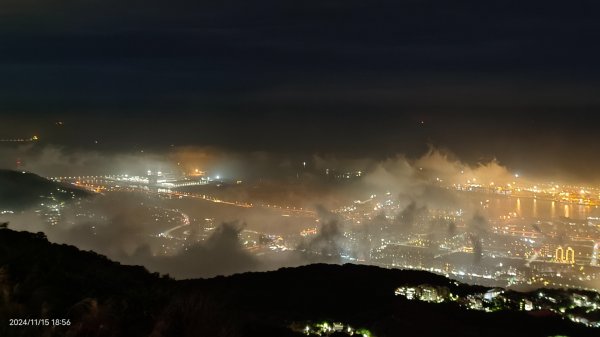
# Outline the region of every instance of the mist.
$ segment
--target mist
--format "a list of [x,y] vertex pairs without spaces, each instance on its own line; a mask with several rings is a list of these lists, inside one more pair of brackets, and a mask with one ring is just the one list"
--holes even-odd
[[[133,153],[71,152],[56,146],[35,147],[26,146],[2,150],[2,167],[10,167],[12,158],[18,156],[26,169],[44,176],[59,176],[145,172],[149,169],[187,172],[198,168],[210,175],[219,174],[239,183],[201,187],[202,193],[212,193],[226,200],[230,198],[255,203],[276,203],[305,209],[314,215],[303,218],[287,218],[267,207],[244,209],[183,200],[160,199],[137,193],[115,192],[99,194],[73,202],[63,208],[61,222],[52,227],[28,211],[10,216],[11,228],[45,233],[52,242],[71,244],[85,250],[92,250],[123,263],[143,265],[150,270],[181,278],[208,277],[320,262],[343,263],[344,250],[350,250],[368,263],[368,251],[385,237],[423,232],[430,238],[453,237],[458,229],[456,223],[446,220],[425,220],[430,209],[460,209],[471,217],[466,228],[473,248],[475,265],[483,256],[481,239],[488,231],[488,223],[476,203],[447,188],[448,184],[465,184],[467,180],[499,185],[513,180],[514,176],[496,160],[470,165],[441,150],[432,148],[415,160],[400,154],[383,160],[315,155],[304,160],[261,152],[240,154],[211,148],[178,147],[165,153]],[[160,210],[174,209],[200,221],[209,217],[215,226],[200,239],[189,238],[195,242],[183,242],[178,249],[162,251],[160,234],[172,226],[152,218],[148,213],[153,208]],[[240,237],[243,230],[267,232],[279,235],[295,235],[309,225],[317,228],[317,235],[298,239],[290,251],[274,256],[256,256],[243,246]],[[375,195],[390,195],[398,202],[392,209],[374,212],[366,223],[355,223],[340,213],[339,207],[370,198]],[[360,171],[359,176],[353,179],[337,178],[331,175]],[[359,238],[351,243],[346,235],[350,231]],[[200,230],[190,224],[193,235]]]

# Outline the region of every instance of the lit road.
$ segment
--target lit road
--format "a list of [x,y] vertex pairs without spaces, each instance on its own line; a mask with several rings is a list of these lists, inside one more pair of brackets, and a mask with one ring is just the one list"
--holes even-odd
[[198,199],[205,201],[237,207],[246,208],[251,208],[260,207],[279,212],[284,216],[292,215],[314,217],[316,212],[301,208],[262,203],[258,204],[249,203],[244,201],[228,200],[224,200],[210,195],[197,193],[183,192],[166,188],[158,188],[154,190],[149,190],[147,184],[141,181],[137,182],[118,180],[126,176],[78,176],[76,177],[59,177],[49,178],[55,181],[67,182],[81,188],[97,193],[102,193],[108,191],[134,191],[155,194],[166,195],[174,197]]
[[172,238],[172,236],[170,235],[172,232],[185,227],[189,226],[190,224],[189,216],[187,214],[183,213],[181,213],[181,214],[183,218],[183,222],[182,224],[169,229],[159,234],[159,236],[168,238]]

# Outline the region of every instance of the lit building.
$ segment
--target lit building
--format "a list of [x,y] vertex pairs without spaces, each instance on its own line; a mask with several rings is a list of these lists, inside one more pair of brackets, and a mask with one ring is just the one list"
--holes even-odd
[[439,299],[438,294],[436,289],[432,287],[423,287],[421,297],[420,299],[423,301],[430,302],[438,302]]
[[573,264],[575,263],[574,258],[575,254],[573,248],[569,247],[568,246],[566,250],[561,246],[560,246],[556,249],[555,254],[555,256],[554,261],[560,263],[568,263]]
[[497,297],[504,292],[502,289],[498,288],[494,288],[487,291],[483,296],[485,301],[490,302],[494,300]]
[[533,303],[531,300],[527,299],[523,299],[520,303],[520,310],[526,311],[530,311],[534,309]]
[[600,242],[596,242],[593,248],[592,256],[591,260],[590,265],[595,266],[599,266],[599,262],[598,259],[600,252]]

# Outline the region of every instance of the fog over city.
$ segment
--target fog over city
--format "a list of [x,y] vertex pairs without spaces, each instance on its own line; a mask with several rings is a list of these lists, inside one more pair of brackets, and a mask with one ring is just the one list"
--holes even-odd
[[[524,247],[514,268],[523,268],[541,259],[540,247],[553,243],[568,245],[571,239],[559,219],[570,214],[534,214],[523,205],[518,214],[502,203],[516,198],[509,193],[519,194],[544,183],[541,179],[521,176],[496,160],[467,164],[448,151],[431,147],[418,158],[397,153],[382,160],[330,155],[287,156],[263,151],[237,152],[211,147],[174,147],[162,152],[103,152],[32,143],[2,148],[2,167],[11,168],[18,157],[20,168],[57,182],[90,191],[86,197],[61,202],[49,211],[46,204],[35,199],[20,211],[2,215],[14,229],[45,233],[52,242],[71,244],[85,250],[90,250],[126,264],[140,264],[153,271],[179,278],[209,277],[251,271],[263,271],[318,262],[335,263],[350,262],[426,269],[454,265],[459,269],[498,269],[492,257],[499,248],[492,244],[501,226],[518,221],[536,239]],[[598,214],[595,206],[575,214],[574,218]],[[168,180],[185,182],[194,186],[170,187]],[[517,201],[518,205],[532,199],[524,193]],[[387,252],[395,244],[407,251]],[[146,180],[157,174],[158,183]],[[552,261],[554,251],[545,252]],[[453,257],[452,261],[443,260],[445,255]],[[589,285],[598,286],[597,281],[590,280]],[[522,188],[510,190],[514,183]],[[487,283],[485,278],[473,282]],[[566,205],[561,211],[570,212]]]

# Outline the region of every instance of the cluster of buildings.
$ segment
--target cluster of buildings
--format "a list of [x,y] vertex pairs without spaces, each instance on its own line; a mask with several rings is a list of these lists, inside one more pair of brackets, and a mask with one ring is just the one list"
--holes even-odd
[[517,174],[514,182],[502,185],[491,182],[488,183],[478,182],[475,178],[469,179],[464,183],[460,184],[454,184],[450,187],[458,191],[475,192],[485,194],[496,194],[514,197],[531,198],[542,200],[548,200],[568,204],[574,204],[592,206],[596,206],[600,205],[600,188],[589,186],[585,186],[551,183],[529,183],[525,181],[517,179]]
[[582,219],[561,217],[543,218],[474,216],[472,211],[468,213],[459,208],[433,208],[411,204],[407,205],[390,194],[372,195],[366,200],[358,200],[334,211],[345,220],[344,237],[340,244],[344,250],[344,256],[351,256],[350,260],[386,267],[427,270],[466,282],[490,286],[513,287],[572,287],[586,289],[597,289],[600,282],[600,220],[592,216]]
[[544,311],[553,313],[579,323],[592,327],[600,327],[600,294],[593,292],[544,289],[526,293],[511,291],[499,288],[493,288],[480,292],[465,291],[465,288],[455,282],[455,286],[449,287],[424,284],[415,286],[408,285],[399,287],[395,290],[395,295],[411,300],[423,301],[432,303],[453,302],[464,308],[489,312],[506,310],[519,311]]
[[320,322],[294,323],[289,327],[294,331],[309,336],[329,336],[335,334],[335,336],[343,335],[361,337],[374,337],[370,330],[363,328],[355,328],[348,324],[337,322],[322,321]]

